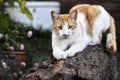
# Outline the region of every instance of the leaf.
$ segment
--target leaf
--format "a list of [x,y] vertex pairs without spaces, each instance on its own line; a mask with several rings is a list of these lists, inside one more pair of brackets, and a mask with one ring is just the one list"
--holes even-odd
[[6,42],[5,41],[4,46],[8,46],[7,47],[10,45],[8,44],[10,43]]
[[24,10],[25,4],[23,4],[22,0],[19,0],[17,1],[20,7],[21,12],[24,13],[25,13],[25,8]]
[[15,29],[11,31],[12,33],[19,34],[19,31]]
[[33,20],[33,17],[31,13],[28,9],[27,7],[23,8],[25,9],[25,13],[27,17],[31,20]]
[[29,8],[25,7],[25,1],[19,0],[18,1],[20,8],[21,12],[27,16],[30,20],[33,20],[33,17],[31,13],[28,9]]

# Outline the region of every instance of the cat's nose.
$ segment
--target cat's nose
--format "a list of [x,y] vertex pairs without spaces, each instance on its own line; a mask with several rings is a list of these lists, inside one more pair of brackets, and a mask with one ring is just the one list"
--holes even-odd
[[63,34],[64,39],[65,38],[68,38],[70,36],[67,34]]

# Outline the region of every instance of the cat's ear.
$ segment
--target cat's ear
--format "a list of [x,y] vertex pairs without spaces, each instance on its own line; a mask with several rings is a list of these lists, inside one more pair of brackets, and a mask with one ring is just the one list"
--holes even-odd
[[60,16],[54,11],[51,11],[51,16],[54,23],[58,18]]
[[77,18],[77,10],[75,10],[71,12],[70,15],[71,19],[76,20]]

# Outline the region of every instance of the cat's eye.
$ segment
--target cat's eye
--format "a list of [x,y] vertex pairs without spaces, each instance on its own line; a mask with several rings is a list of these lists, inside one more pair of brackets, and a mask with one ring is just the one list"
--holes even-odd
[[60,26],[57,28],[62,30],[62,26]]
[[71,29],[72,27],[73,26],[69,26],[68,29]]

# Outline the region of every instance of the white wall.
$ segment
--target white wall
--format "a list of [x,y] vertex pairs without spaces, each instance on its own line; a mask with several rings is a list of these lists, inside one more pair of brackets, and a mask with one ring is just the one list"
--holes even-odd
[[24,24],[24,26],[31,25],[36,29],[42,28],[43,30],[50,29],[51,29],[51,24],[52,22],[50,12],[53,10],[57,12],[58,14],[60,11],[60,6],[59,2],[51,1],[53,2],[46,2],[40,1],[42,2],[38,1],[40,2],[32,2],[28,1],[30,2],[27,1],[26,6],[30,11],[32,13],[33,17],[33,21],[29,20],[26,15],[21,13],[19,7],[19,6],[16,2],[15,4],[15,8],[10,8],[6,3],[7,7],[6,5],[6,9],[10,14],[10,16],[13,21],[19,22]]

